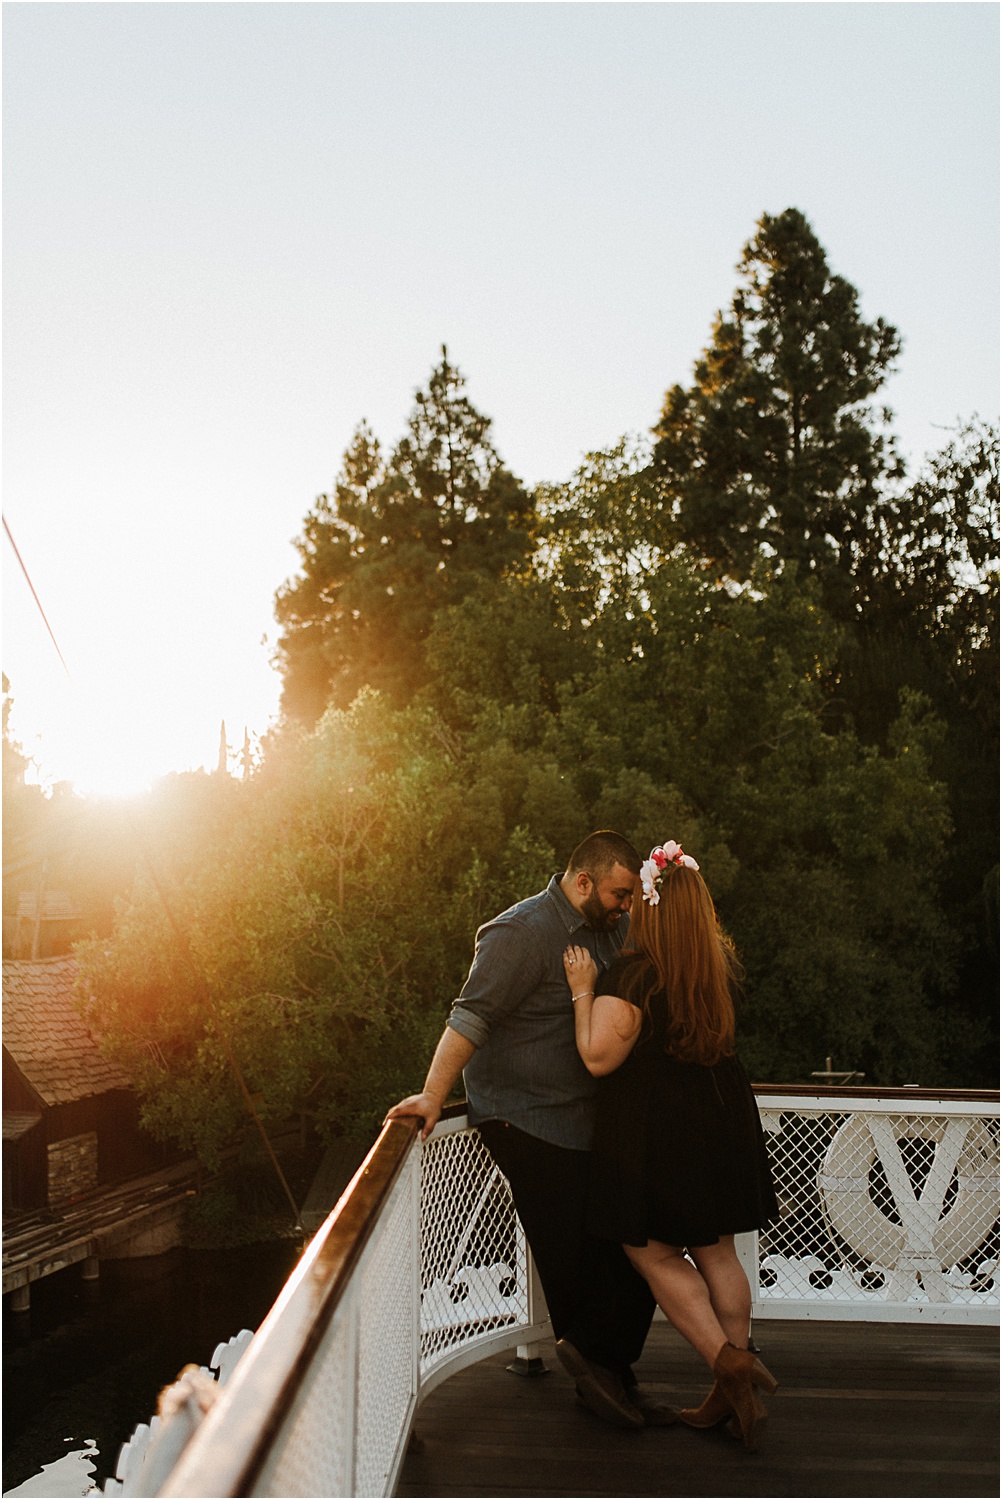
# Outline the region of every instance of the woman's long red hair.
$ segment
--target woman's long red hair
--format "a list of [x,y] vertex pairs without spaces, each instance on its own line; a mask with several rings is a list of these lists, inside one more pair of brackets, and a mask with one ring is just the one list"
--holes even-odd
[[662,874],[659,903],[652,906],[638,897],[633,901],[629,936],[622,956],[641,955],[648,964],[630,963],[622,983],[627,998],[642,1001],[646,1031],[651,1025],[650,1001],[654,991],[663,991],[668,996],[669,1016],[668,1052],[682,1061],[711,1065],[734,1052],[735,1017],[731,986],[741,972],[732,944],[721,931],[711,896],[700,874],[688,867],[670,865]]

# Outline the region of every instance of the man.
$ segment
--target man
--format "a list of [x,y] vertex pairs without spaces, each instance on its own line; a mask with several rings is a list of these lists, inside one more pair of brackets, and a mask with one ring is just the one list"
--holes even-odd
[[673,1410],[637,1386],[630,1366],[640,1355],[654,1311],[654,1298],[619,1246],[590,1237],[585,1230],[588,1170],[597,1084],[580,1059],[575,1042],[573,1007],[563,967],[563,951],[572,943],[588,948],[602,973],[623,945],[642,860],[631,844],[615,832],[595,832],[575,849],[561,878],[554,876],[545,890],[515,905],[478,929],[472,967],[436,1049],[422,1092],[395,1105],[386,1117],[419,1116],[424,1120],[422,1140],[430,1133],[455,1082],[463,1071],[470,1117],[508,1182],[542,1282],[561,1361],[576,1381],[579,1396],[595,1414],[620,1426],[664,1425],[676,1419]]

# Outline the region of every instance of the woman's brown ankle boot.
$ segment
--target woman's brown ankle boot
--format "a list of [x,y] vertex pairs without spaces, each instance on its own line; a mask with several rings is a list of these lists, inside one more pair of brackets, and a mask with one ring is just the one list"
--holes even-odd
[[728,1343],[721,1349],[714,1366],[714,1374],[721,1393],[736,1418],[746,1450],[755,1452],[767,1420],[767,1411],[758,1393],[760,1388],[772,1395],[778,1387],[778,1382],[751,1351],[739,1349]]
[[711,1390],[698,1408],[684,1409],[679,1412],[679,1419],[691,1427],[699,1429],[709,1429],[721,1424],[733,1415],[732,1409],[723,1395],[719,1381],[716,1381]]

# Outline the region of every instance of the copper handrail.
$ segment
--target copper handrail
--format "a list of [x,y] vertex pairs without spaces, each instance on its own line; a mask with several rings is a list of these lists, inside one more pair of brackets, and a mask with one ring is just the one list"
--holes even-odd
[[[165,1496],[247,1496],[267,1459],[271,1445],[288,1414],[314,1355],[410,1152],[420,1122],[415,1118],[388,1122],[329,1218],[316,1234],[227,1385],[160,1493]],[[225,1421],[225,1441],[212,1441]]]

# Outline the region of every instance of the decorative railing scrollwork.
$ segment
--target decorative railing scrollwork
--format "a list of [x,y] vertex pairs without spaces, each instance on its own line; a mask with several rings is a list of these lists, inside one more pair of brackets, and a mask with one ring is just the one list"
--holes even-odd
[[997,1321],[999,1305],[998,1270],[999,1246],[998,1202],[999,1144],[997,1096],[940,1094],[935,1101],[915,1100],[913,1090],[853,1095],[847,1090],[760,1095],[759,1102],[780,1200],[781,1218],[759,1235],[757,1309],[762,1316],[849,1316],[864,1320]]

